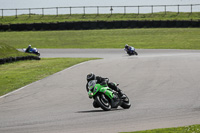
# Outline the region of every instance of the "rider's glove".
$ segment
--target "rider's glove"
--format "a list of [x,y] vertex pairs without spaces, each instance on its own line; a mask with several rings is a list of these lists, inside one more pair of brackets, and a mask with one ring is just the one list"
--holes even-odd
[[88,93],[90,100],[93,96],[93,93]]

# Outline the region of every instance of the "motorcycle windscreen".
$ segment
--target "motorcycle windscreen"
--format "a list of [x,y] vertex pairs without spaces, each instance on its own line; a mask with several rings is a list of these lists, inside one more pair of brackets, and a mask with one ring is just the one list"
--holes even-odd
[[88,82],[88,88],[91,92],[92,91],[96,84],[97,80],[92,80]]

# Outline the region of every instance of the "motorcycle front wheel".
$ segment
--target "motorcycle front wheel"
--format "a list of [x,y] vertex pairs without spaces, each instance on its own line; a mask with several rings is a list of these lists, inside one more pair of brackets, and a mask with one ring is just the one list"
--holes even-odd
[[125,109],[129,109],[131,106],[131,104],[128,97],[124,94],[126,97],[127,98],[123,99],[121,106],[121,107]]
[[139,55],[138,54],[135,50],[135,55]]
[[105,111],[107,111],[111,110],[111,105],[109,101],[109,100],[105,94],[99,94],[101,95],[97,95],[95,98],[95,100],[100,107]]

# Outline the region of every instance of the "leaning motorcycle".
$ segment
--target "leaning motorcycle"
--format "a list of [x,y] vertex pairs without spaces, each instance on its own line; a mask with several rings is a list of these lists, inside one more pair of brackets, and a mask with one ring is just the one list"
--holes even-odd
[[126,51],[129,56],[134,55],[138,55],[138,54],[135,49],[134,47],[130,47],[132,48],[128,49],[128,51]]
[[112,109],[113,108],[118,108],[116,107],[120,106],[125,109],[129,109],[131,106],[130,102],[128,97],[124,94],[124,96],[122,97],[115,91],[110,88],[106,85],[102,85],[97,83],[97,80],[93,80],[89,82],[88,83],[88,88],[89,92],[88,93],[89,97],[94,99],[93,106],[96,108],[101,107],[104,111],[108,111]]
[[[32,53],[37,55],[40,56],[40,52],[36,49],[38,48],[32,48],[26,53]],[[21,49],[25,52],[26,52],[26,48]]]

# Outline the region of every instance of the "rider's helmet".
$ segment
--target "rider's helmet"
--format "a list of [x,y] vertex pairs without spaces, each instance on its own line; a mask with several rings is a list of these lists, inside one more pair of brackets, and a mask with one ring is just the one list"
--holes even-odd
[[125,47],[127,50],[129,46],[128,45],[127,43],[125,46]]
[[91,73],[90,72],[87,76],[87,80],[88,82],[92,80],[95,80],[96,78],[95,74]]

